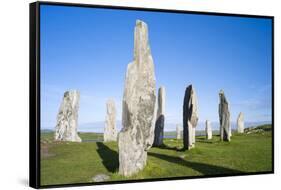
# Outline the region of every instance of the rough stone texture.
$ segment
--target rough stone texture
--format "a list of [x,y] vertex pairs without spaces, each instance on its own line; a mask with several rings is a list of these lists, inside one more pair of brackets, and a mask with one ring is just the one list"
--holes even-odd
[[237,119],[237,132],[240,133],[244,133],[244,114],[241,112],[240,112]]
[[223,91],[221,90],[219,93],[220,102],[219,105],[219,111],[220,129],[220,136],[221,140],[226,141],[230,141],[231,134],[230,121],[230,114],[229,109],[228,102],[225,96]]
[[181,139],[181,132],[180,125],[177,124],[176,127],[176,137],[177,139]]
[[183,107],[183,137],[184,147],[185,149],[189,149],[195,146],[195,129],[197,125],[198,121],[198,106],[197,97],[194,89],[192,85],[190,85],[186,88],[185,93]]
[[92,178],[93,182],[101,182],[109,180],[111,178],[107,175],[103,174],[98,174]]
[[117,141],[117,137],[116,120],[116,111],[115,104],[114,100],[108,100],[106,106],[107,109],[105,122],[104,135],[104,142],[115,141]]
[[211,138],[212,140],[212,131],[211,122],[207,120],[206,121],[206,125],[205,129],[206,135],[206,139],[210,140]]
[[128,65],[125,82],[125,86],[123,100],[123,104],[122,121],[123,127],[118,136],[119,162],[119,174],[126,176],[131,176],[144,168],[146,164],[148,149],[152,146],[154,138],[154,133],[156,113],[156,86],[153,61],[150,50],[148,38],[148,30],[147,25],[143,21],[137,20],[136,23],[134,35],[134,61]]
[[57,117],[57,124],[55,128],[55,137],[54,137],[56,141],[64,141],[81,142],[81,138],[78,136],[77,132],[78,122],[78,118],[79,100],[80,96],[78,91],[74,90],[75,91],[65,91],[64,96],[61,104],[59,110]]
[[165,89],[164,87],[160,87],[158,91],[158,102],[157,115],[156,119],[154,135],[154,139],[153,146],[158,147],[162,145],[163,145],[163,137],[164,131],[165,113]]

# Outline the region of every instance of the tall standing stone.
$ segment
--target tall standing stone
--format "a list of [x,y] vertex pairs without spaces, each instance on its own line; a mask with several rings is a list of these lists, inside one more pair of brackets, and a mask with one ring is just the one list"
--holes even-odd
[[176,127],[176,137],[177,139],[181,139],[181,132],[180,125],[177,124]]
[[244,133],[244,114],[241,112],[240,112],[237,119],[237,132],[240,133]]
[[220,102],[219,105],[219,111],[220,129],[220,136],[221,140],[226,141],[230,141],[231,134],[230,129],[231,131],[230,124],[230,115],[228,102],[225,96],[223,91],[221,90],[219,93]]
[[134,34],[134,60],[128,65],[125,82],[125,86],[123,100],[122,121],[123,127],[118,136],[119,162],[119,174],[126,176],[131,176],[144,168],[146,164],[148,149],[152,146],[154,138],[154,134],[156,111],[156,86],[153,60],[151,54],[148,37],[148,29],[147,24],[137,19]]
[[104,127],[104,141],[107,142],[112,141],[116,141],[117,139],[116,119],[116,111],[115,104],[114,100],[108,100],[106,106],[107,109],[106,110],[105,129]]
[[74,90],[72,91],[66,91],[64,94],[62,102],[60,106],[59,111],[57,117],[57,124],[55,128],[55,137],[54,137],[56,141],[64,141],[81,142],[81,138],[79,137],[77,132],[78,122],[78,118],[79,100],[80,96],[78,91]]
[[153,146],[158,147],[162,145],[163,145],[163,137],[164,131],[165,113],[165,89],[163,86],[159,88],[158,93],[158,102],[157,115],[156,119],[154,135],[154,139]]
[[212,140],[212,131],[211,122],[207,120],[206,121],[206,125],[205,129],[206,135],[206,139],[210,140],[211,138]]
[[184,148],[187,149],[193,148],[195,145],[195,129],[197,125],[198,121],[198,103],[196,94],[194,89],[192,85],[190,85],[186,88],[185,93],[183,107],[183,136]]

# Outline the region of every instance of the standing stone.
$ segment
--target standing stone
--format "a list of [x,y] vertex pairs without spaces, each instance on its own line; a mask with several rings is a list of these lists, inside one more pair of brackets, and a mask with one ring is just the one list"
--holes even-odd
[[114,100],[108,100],[106,105],[107,109],[105,122],[104,135],[104,142],[115,141],[117,140],[117,136],[116,121],[116,111],[115,104]]
[[211,122],[207,120],[206,121],[206,126],[205,130],[206,134],[206,139],[210,140],[211,138],[212,140],[212,131]]
[[156,121],[155,125],[154,138],[153,146],[158,147],[162,145],[163,145],[163,138],[164,130],[165,112],[165,89],[164,87],[160,87],[158,91],[158,105]]
[[229,131],[231,130],[230,125],[230,117],[229,106],[226,98],[223,91],[221,90],[219,93],[220,100],[219,107],[219,111],[220,129],[220,136],[221,140],[226,141],[230,141],[231,132]]
[[177,124],[176,127],[176,137],[177,139],[181,139],[181,132],[180,125]]
[[195,145],[195,129],[197,125],[198,121],[198,106],[197,97],[194,89],[192,85],[190,85],[186,88],[185,92],[183,108],[183,136],[184,148],[187,149],[193,148]]
[[80,96],[78,91],[74,90],[72,91],[65,91],[64,96],[61,104],[59,110],[57,117],[57,124],[55,128],[55,140],[58,141],[64,141],[81,142],[81,138],[79,137],[77,133],[78,121],[79,98]]
[[153,143],[156,113],[156,89],[153,59],[151,55],[148,37],[148,31],[147,24],[137,19],[134,34],[134,60],[128,65],[127,69],[123,99],[122,118],[122,123],[123,127],[118,136],[119,162],[119,174],[126,176],[130,176],[145,168],[147,157],[147,152]]
[[237,119],[237,132],[240,133],[244,133],[244,114],[241,112],[240,112]]

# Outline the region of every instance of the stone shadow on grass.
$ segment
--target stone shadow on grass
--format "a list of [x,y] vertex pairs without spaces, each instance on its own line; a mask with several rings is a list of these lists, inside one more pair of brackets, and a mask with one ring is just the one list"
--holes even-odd
[[211,175],[230,174],[239,174],[243,173],[242,171],[231,169],[219,166],[212,165],[203,163],[193,162],[187,161],[181,158],[167,155],[150,152],[149,151],[148,155],[173,163],[181,165],[187,167],[191,168],[203,174],[204,175]]
[[99,155],[102,160],[102,164],[105,166],[108,171],[113,173],[116,172],[119,166],[119,160],[118,153],[115,151],[111,149],[103,143],[102,142],[98,142],[96,143],[98,148],[97,151]]
[[[213,135],[213,138],[209,140],[205,137],[207,136],[200,136],[196,138],[196,142],[205,143],[209,144],[213,144],[216,143],[221,142],[219,138],[221,136],[217,135]],[[218,139],[214,139],[214,136],[218,136]]]
[[217,143],[221,141],[216,141],[204,139],[202,140],[200,139],[196,139],[196,142],[204,143],[209,144]]
[[155,148],[157,148],[169,150],[181,151],[185,151],[185,149],[184,148],[180,148],[176,146],[173,147],[163,144],[160,146]]

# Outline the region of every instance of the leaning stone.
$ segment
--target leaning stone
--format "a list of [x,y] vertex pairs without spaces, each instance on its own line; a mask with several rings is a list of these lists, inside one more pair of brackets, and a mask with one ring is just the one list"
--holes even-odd
[[156,121],[155,125],[154,138],[153,146],[158,147],[162,145],[163,145],[163,138],[164,130],[165,112],[165,89],[164,87],[160,87],[158,91],[158,107]]
[[197,125],[198,121],[198,106],[197,97],[194,89],[192,85],[189,85],[186,89],[184,98],[183,111],[183,137],[184,147],[185,149],[189,149],[195,146],[195,129]]
[[244,133],[244,114],[241,112],[240,112],[237,119],[237,132],[240,133]]
[[66,91],[59,109],[59,112],[57,116],[57,124],[55,128],[55,137],[54,137],[56,141],[64,141],[81,142],[81,138],[79,137],[77,132],[78,122],[79,96],[80,98],[80,96],[78,91],[74,90],[75,91]]
[[117,137],[116,120],[116,111],[115,104],[114,100],[108,100],[106,106],[107,109],[105,122],[104,135],[104,142],[115,141],[117,141]]
[[123,127],[118,136],[119,162],[119,174],[126,176],[130,176],[140,171],[145,167],[147,159],[147,152],[153,143],[156,113],[156,85],[153,60],[151,55],[148,37],[148,31],[147,24],[142,21],[138,20],[136,22],[134,37],[134,61],[128,65],[127,69],[123,99],[123,104],[122,121]]
[[220,128],[220,139],[223,141],[230,141],[231,134],[230,121],[230,114],[229,109],[228,102],[225,96],[223,91],[221,90],[219,93],[220,101],[219,106],[219,110]]
[[211,122],[207,120],[206,121],[206,125],[205,129],[206,135],[206,139],[210,140],[211,138],[212,140],[212,131]]

